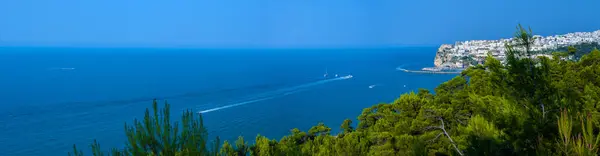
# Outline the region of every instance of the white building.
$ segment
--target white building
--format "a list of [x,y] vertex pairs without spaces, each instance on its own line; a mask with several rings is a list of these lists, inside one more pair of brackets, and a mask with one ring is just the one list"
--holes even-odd
[[[492,40],[476,40],[468,41],[456,42],[454,46],[449,47],[446,50],[453,53],[447,55],[460,57],[465,56],[473,56],[478,58],[476,59],[487,57],[488,52],[491,52],[492,56],[502,61],[505,59],[505,51],[506,53],[505,43],[515,43],[516,41],[512,38],[508,39]],[[600,30],[592,32],[578,32],[570,33],[562,35],[546,36],[534,35],[533,38],[535,39],[531,50],[538,51],[550,49],[553,49],[564,46],[567,46],[584,43],[594,43],[592,42],[600,43]],[[551,56],[542,54],[541,56],[546,56],[551,58]],[[458,65],[458,63],[449,63],[454,65]]]

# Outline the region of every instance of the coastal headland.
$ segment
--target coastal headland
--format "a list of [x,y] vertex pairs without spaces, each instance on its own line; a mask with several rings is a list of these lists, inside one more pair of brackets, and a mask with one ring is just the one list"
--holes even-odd
[[[434,61],[434,68],[465,68],[473,65],[482,64],[485,59],[489,54],[504,63],[506,57],[505,53],[506,51],[505,44],[513,44],[517,41],[513,38],[508,39],[490,40],[480,40],[460,41],[453,44],[442,44],[438,49]],[[533,35],[533,46],[530,48],[538,53],[531,57],[546,56],[551,57],[549,51],[555,50],[560,48],[589,43],[600,43],[600,30],[592,32],[577,32],[560,35],[545,36]]]
[[[488,54],[504,63],[505,62],[506,54],[505,44],[512,44],[517,41],[513,38],[508,39],[490,40],[479,40],[459,41],[454,44],[442,44],[437,51],[433,62],[435,67],[426,67],[419,70],[412,70],[401,68],[396,69],[400,71],[413,73],[436,74],[457,74],[468,67],[483,63]],[[541,36],[537,35],[533,36],[534,40],[532,50],[538,52],[531,57],[534,57],[544,56],[552,58],[549,52],[570,46],[586,44],[600,44],[600,30],[591,32],[577,32],[560,35],[546,36]]]

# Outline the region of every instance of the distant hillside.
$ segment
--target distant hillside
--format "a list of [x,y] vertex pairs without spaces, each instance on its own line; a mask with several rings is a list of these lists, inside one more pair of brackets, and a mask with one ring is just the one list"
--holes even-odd
[[[576,47],[576,52],[573,58],[571,58],[577,60],[579,59],[584,55],[589,53],[593,50],[596,49],[600,49],[600,44],[596,43],[598,42],[593,42],[591,43],[584,43],[573,45],[572,45],[575,49]],[[549,54],[553,52],[567,52],[569,46],[562,46],[555,49],[544,50],[538,53],[545,54]]]

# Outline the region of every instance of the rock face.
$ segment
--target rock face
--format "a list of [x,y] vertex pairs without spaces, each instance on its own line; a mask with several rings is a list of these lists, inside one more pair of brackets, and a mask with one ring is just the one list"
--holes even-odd
[[449,55],[451,52],[452,47],[453,49],[453,45],[449,44],[442,44],[438,49],[436,53],[436,58],[435,56],[434,63],[435,67],[440,67],[445,63],[451,59],[450,55]]

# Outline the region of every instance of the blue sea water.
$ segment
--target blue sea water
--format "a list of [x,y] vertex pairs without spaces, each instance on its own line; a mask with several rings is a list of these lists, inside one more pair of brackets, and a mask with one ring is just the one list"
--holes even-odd
[[[436,47],[406,47],[402,48],[359,49],[272,49],[254,50],[232,49],[225,50],[205,49],[173,49],[47,48],[0,48],[0,147],[1,155],[66,155],[75,143],[86,152],[90,150],[89,145],[96,138],[101,144],[102,148],[121,147],[125,144],[124,123],[132,123],[134,119],[143,117],[144,109],[150,107],[152,99],[157,98],[162,103],[166,101],[171,104],[173,119],[177,119],[183,110],[189,109],[202,114],[211,138],[218,136],[223,140],[234,140],[241,135],[251,143],[258,134],[277,139],[289,133],[292,128],[308,129],[322,121],[336,132],[344,119],[356,119],[363,109],[382,102],[391,102],[401,94],[421,88],[431,89],[456,75],[415,74],[397,71],[395,67],[416,68],[432,66]],[[354,77],[346,79],[338,78],[347,75]],[[323,77],[327,71],[329,77]]]

